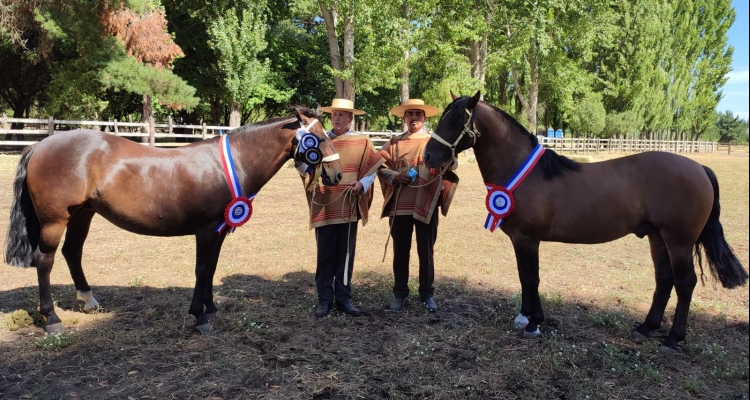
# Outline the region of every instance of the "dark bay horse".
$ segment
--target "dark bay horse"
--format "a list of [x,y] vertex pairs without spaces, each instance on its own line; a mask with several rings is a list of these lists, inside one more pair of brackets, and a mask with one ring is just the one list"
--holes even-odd
[[[697,282],[693,256],[695,251],[703,275],[701,248],[705,251],[712,275],[727,289],[746,285],[748,274],[725,239],[719,217],[720,211],[718,182],[712,170],[685,157],[665,152],[648,152],[590,164],[580,164],[547,149],[512,192],[514,210],[502,220],[500,227],[510,238],[514,248],[522,290],[522,307],[515,323],[518,329],[524,328],[524,337],[535,337],[539,334],[538,325],[544,320],[539,294],[539,241],[594,244],[611,241],[632,233],[640,237],[648,236],[655,270],[656,286],[651,307],[644,323],[636,328],[636,335],[648,336],[659,327],[673,287],[677,295],[677,305],[670,333],[663,342],[664,348],[677,350],[679,341],[685,338],[691,297]],[[472,147],[484,182],[489,185],[507,185],[537,146],[538,140],[508,114],[479,100],[479,92],[473,97],[456,98],[445,110],[423,156],[427,166],[439,167],[463,150]]]
[[[82,250],[94,214],[98,213],[118,227],[138,234],[158,236],[196,235],[196,282],[189,312],[196,317],[195,327],[202,332],[210,330],[209,316],[217,312],[212,295],[212,283],[221,247],[229,229],[215,230],[225,219],[225,209],[233,198],[220,154],[219,137],[173,149],[147,147],[126,139],[97,131],[81,129],[53,135],[25,149],[17,170],[5,255],[7,265],[37,268],[40,297],[40,312],[47,318],[46,331],[63,330],[62,322],[56,314],[51,295],[50,276],[55,254],[63,234],[67,230],[62,251],[78,293],[78,299],[86,302],[85,311],[92,311],[97,305],[82,269]],[[297,130],[304,127],[318,139],[318,153],[323,159],[323,184],[334,185],[341,179],[342,169],[332,143],[317,120],[319,113],[297,106],[293,117],[273,119],[231,130],[227,137],[241,192],[246,196],[255,195],[271,179],[290,158],[299,158]]]

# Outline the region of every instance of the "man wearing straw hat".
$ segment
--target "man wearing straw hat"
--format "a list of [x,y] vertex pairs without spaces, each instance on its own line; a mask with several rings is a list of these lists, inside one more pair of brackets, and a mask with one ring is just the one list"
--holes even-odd
[[351,282],[357,235],[357,223],[361,218],[363,227],[367,222],[369,210],[373,197],[371,188],[374,182],[377,169],[383,162],[383,157],[373,146],[367,137],[351,131],[349,128],[355,115],[366,114],[361,110],[355,109],[353,101],[345,99],[333,99],[331,107],[320,107],[321,111],[331,114],[333,129],[328,134],[339,156],[344,172],[339,184],[335,186],[322,186],[309,181],[315,179],[305,163],[295,165],[305,181],[305,187],[310,189],[307,193],[308,202],[310,209],[310,229],[315,228],[317,248],[317,264],[315,278],[318,296],[318,306],[314,314],[318,318],[326,316],[334,304],[341,311],[354,316],[362,314],[352,303]]
[[408,296],[409,262],[412,239],[412,232],[416,230],[417,252],[419,260],[419,295],[422,302],[429,312],[436,312],[438,308],[433,298],[434,265],[433,251],[438,229],[438,214],[435,210],[440,207],[445,217],[449,207],[459,179],[452,171],[458,166],[455,158],[447,171],[427,168],[422,159],[424,148],[431,136],[424,129],[425,118],[439,114],[439,110],[435,106],[426,105],[422,99],[408,99],[401,105],[391,109],[392,114],[403,119],[408,128],[406,132],[386,143],[381,150],[386,162],[377,170],[384,196],[384,205],[381,217],[389,216],[390,235],[393,240],[393,248],[394,298],[390,306],[392,311],[401,311]]

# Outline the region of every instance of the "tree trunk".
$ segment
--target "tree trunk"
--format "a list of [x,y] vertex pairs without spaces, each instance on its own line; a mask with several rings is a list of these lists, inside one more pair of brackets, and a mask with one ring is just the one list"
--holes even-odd
[[[326,24],[328,43],[332,69],[336,71],[341,71],[341,58],[336,29],[338,16],[337,1],[333,0],[330,10],[325,8],[323,4],[320,5],[322,15]],[[344,98],[344,85],[343,81],[340,77],[334,76],[334,80],[337,98]]]
[[[353,14],[344,18],[344,70],[348,71],[353,68],[354,50],[354,26],[353,22],[354,16]],[[355,96],[354,81],[353,74],[351,78],[343,80],[343,98],[354,101]]]
[[[485,19],[487,26],[484,33],[483,33],[480,41],[472,41],[470,45],[470,58],[472,67],[471,72],[471,76],[481,82],[481,87],[484,88],[486,73],[486,67],[488,52],[488,35],[487,31],[491,23],[492,15],[488,9],[485,14]],[[481,94],[483,99],[484,93]]]
[[517,70],[513,62],[511,70],[515,88],[519,101],[526,112],[530,131],[535,134],[536,132],[536,120],[538,101],[538,89],[539,85],[538,76],[538,68],[536,56],[536,44],[534,39],[530,39],[531,47],[529,56],[530,72],[530,78],[531,82],[529,90],[529,99],[527,100],[523,94],[519,84]]
[[[140,121],[142,123],[148,123],[151,118],[153,118],[153,113],[151,97],[147,94],[143,94],[142,97],[142,117]],[[149,131],[147,126],[141,126],[141,133],[148,133]],[[145,135],[142,139],[142,143],[148,143],[149,138]]]
[[230,104],[230,109],[229,126],[233,128],[235,127],[239,127],[241,123],[240,118],[240,107],[239,103],[232,101]]
[[218,96],[214,95],[215,96],[211,96],[209,102],[210,102],[212,122],[213,125],[221,125],[222,112],[220,100]]

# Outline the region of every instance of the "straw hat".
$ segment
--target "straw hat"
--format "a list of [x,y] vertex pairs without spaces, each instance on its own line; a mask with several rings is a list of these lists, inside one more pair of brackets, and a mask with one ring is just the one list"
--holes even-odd
[[320,107],[320,110],[327,113],[331,113],[334,111],[343,111],[350,112],[354,115],[359,115],[366,114],[366,112],[362,110],[355,109],[353,101],[346,99],[334,98],[330,107]]
[[433,106],[427,105],[425,103],[422,99],[407,99],[402,105],[394,107],[390,111],[393,115],[404,118],[403,117],[406,111],[411,110],[421,110],[425,113],[425,117],[431,117],[436,115],[439,113],[439,109]]

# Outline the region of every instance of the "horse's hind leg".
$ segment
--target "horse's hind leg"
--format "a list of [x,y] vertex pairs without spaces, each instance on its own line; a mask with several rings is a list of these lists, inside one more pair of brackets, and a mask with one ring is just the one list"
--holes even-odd
[[654,293],[651,307],[644,323],[636,328],[636,336],[649,337],[651,332],[660,328],[665,309],[669,300],[674,283],[673,272],[668,250],[663,240],[655,234],[649,234],[648,237],[650,245],[652,259],[654,264],[656,285]]
[[84,308],[84,312],[88,313],[93,311],[97,308],[99,304],[92,294],[91,289],[85,277],[82,267],[82,252],[84,243],[87,237],[92,219],[95,213],[93,210],[81,208],[70,218],[67,227],[66,238],[61,251],[66,261],[77,291],[77,299],[85,302]]
[[34,265],[37,270],[40,299],[40,312],[47,320],[45,328],[48,333],[61,331],[65,328],[56,313],[51,294],[51,287],[50,276],[54,261],[55,254],[65,228],[65,223],[55,223],[53,224],[46,224],[41,227],[39,244],[34,254]]
[[697,277],[694,269],[693,258],[693,243],[679,244],[674,244],[667,242],[672,268],[674,279],[674,286],[678,301],[676,308],[672,327],[668,336],[662,344],[665,349],[678,350],[678,342],[683,340],[686,336],[687,323],[690,305],[694,289],[697,284]]

